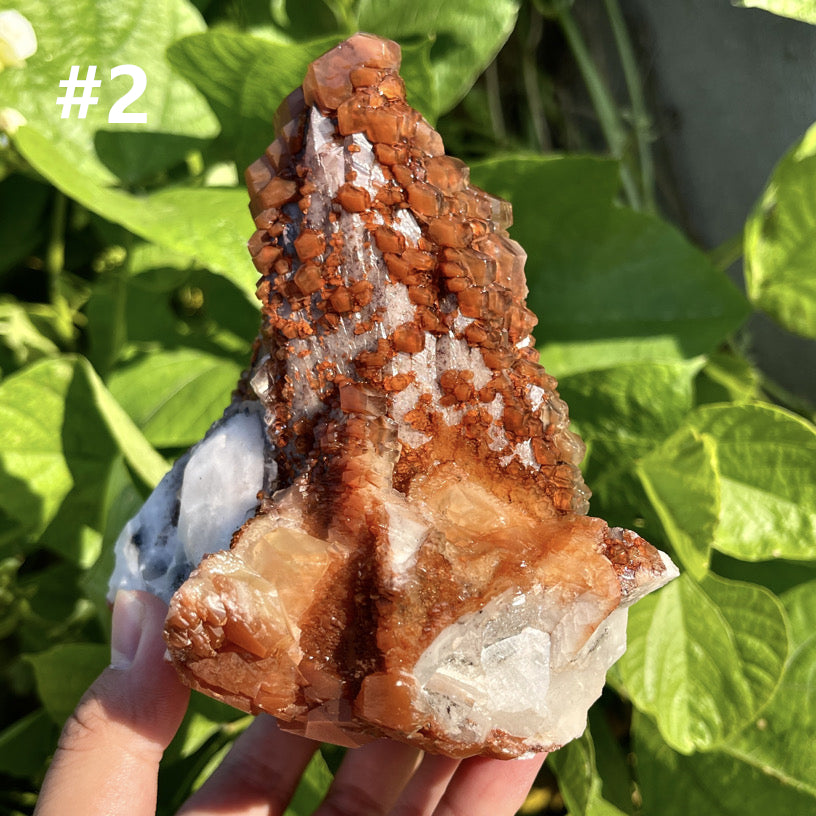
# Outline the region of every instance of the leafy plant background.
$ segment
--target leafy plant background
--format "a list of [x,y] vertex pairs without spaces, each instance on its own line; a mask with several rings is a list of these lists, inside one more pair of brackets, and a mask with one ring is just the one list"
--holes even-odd
[[[567,0],[308,0],[196,0],[89,0],[55,5],[39,0],[0,0],[0,9],[16,8],[34,24],[40,48],[25,66],[0,73],[0,108],[21,111],[28,124],[0,139],[0,813],[30,813],[61,724],[108,657],[109,613],[104,599],[114,537],[176,455],[198,439],[227,402],[257,327],[254,278],[244,243],[251,228],[239,174],[272,140],[271,115],[314,57],[358,28],[393,37],[402,44],[409,97],[442,132],[449,152],[470,161],[474,182],[514,202],[513,236],[527,248],[530,303],[542,318],[536,333],[545,366],[558,377],[575,425],[589,443],[585,472],[594,492],[592,513],[637,530],[673,555],[684,571],[680,579],[633,608],[627,654],[613,670],[584,737],[552,755],[522,812],[590,814],[808,814],[816,811],[816,444],[813,407],[786,395],[742,353],[746,317],[761,310],[793,333],[816,338],[816,128],[807,132],[780,161],[739,237],[707,255],[659,215],[649,116],[632,45],[616,0],[604,0],[609,40],[619,58],[625,98],[617,101],[586,44],[578,15]],[[239,713],[197,695],[161,771],[160,812],[169,814],[207,774],[248,721]],[[55,97],[72,64],[97,64],[102,97],[85,119],[60,119]],[[148,74],[147,92],[131,109],[147,111],[146,126],[108,126],[106,111],[127,86],[107,79],[111,66],[135,62]],[[569,55],[594,113],[587,134],[562,106],[542,42]],[[309,814],[330,781],[339,752],[328,748],[310,766],[289,814]],[[746,4],[816,23],[816,5],[804,0],[750,0]],[[747,296],[730,283],[723,269],[743,256]]]

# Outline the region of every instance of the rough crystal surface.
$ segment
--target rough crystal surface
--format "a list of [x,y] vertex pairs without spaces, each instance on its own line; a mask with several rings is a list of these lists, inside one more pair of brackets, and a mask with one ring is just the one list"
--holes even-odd
[[397,44],[359,33],[317,60],[275,116],[276,140],[245,173],[256,230],[249,242],[264,316],[250,365],[224,418],[197,447],[180,460],[120,537],[112,586],[146,587],[170,601],[165,638],[178,671],[190,685],[248,711],[273,713],[286,728],[316,739],[356,746],[384,734],[453,756],[480,754],[505,758],[559,746],[583,732],[588,707],[601,691],[606,671],[625,649],[626,606],[678,574],[670,560],[636,535],[587,516],[589,494],[578,468],[585,447],[569,429],[568,410],[538,359],[530,333],[537,320],[525,306],[524,250],[508,236],[511,206],[470,184],[467,166],[446,154],[440,136],[405,100]]

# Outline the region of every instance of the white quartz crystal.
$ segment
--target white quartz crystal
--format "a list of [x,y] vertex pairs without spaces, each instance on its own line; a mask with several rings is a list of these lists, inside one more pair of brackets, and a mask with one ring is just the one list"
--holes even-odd
[[258,494],[263,487],[265,474],[264,449],[264,427],[259,403],[243,403],[213,426],[205,438],[179,459],[153,492],[135,517],[130,520],[115,544],[116,565],[109,585],[109,598],[119,589],[133,589],[149,591],[167,601],[205,554],[229,548],[232,534],[257,512]]
[[484,739],[491,730],[507,731],[529,742],[530,746],[564,744],[584,732],[587,710],[601,692],[606,671],[625,651],[627,613],[625,608],[616,609],[603,621],[603,605],[587,591],[568,603],[559,587],[537,588],[527,593],[504,592],[479,611],[467,614],[441,631],[420,657],[413,671],[421,688],[421,699],[424,709],[441,723],[451,739]]

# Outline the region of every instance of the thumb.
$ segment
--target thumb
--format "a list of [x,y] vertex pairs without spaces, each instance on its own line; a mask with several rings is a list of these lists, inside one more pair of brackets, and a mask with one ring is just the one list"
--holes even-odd
[[53,761],[44,781],[35,812],[38,816],[107,816],[155,814],[158,766],[163,752],[179,727],[187,706],[189,691],[179,680],[174,669],[164,658],[165,648],[162,631],[166,608],[162,601],[146,593],[121,590],[116,597],[113,613],[111,664],[90,687],[65,725]]

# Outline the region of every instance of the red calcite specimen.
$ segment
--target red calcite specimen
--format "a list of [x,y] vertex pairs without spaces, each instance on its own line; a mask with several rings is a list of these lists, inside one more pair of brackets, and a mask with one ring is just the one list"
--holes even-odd
[[257,230],[248,244],[261,278],[257,290],[264,316],[250,368],[240,384],[234,401],[261,403],[273,476],[259,497],[258,513],[234,534],[231,548],[206,557],[172,598],[165,634],[174,663],[189,685],[250,712],[271,712],[288,729],[319,739],[353,746],[383,734],[457,757],[479,754],[504,758],[556,747],[582,732],[588,706],[600,692],[606,669],[624,651],[625,606],[677,574],[670,562],[637,535],[586,516],[589,495],[578,468],[585,446],[569,429],[567,407],[539,361],[530,335],[537,319],[525,305],[524,251],[506,233],[512,218],[510,205],[470,184],[468,167],[445,153],[440,135],[405,101],[396,43],[359,33],[314,62],[275,116],[276,141],[245,173]]

